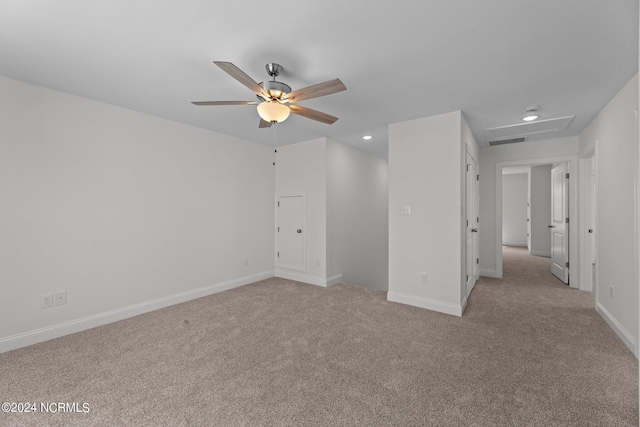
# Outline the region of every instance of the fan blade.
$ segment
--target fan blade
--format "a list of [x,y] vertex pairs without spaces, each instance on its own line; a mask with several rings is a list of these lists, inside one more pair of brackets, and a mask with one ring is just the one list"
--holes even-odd
[[328,124],[332,124],[336,122],[338,118],[325,113],[297,105],[289,105],[290,111],[295,114],[314,120],[324,123]]
[[291,102],[295,102],[310,99],[335,93],[346,90],[346,86],[338,79],[333,79],[335,80],[328,81],[296,90],[287,94],[282,97],[283,100]]
[[262,98],[270,100],[271,98],[268,92],[254,80],[249,76],[233,64],[229,62],[214,61],[214,63],[224,71],[255,93],[257,95],[262,97]]
[[267,128],[272,126],[272,123],[264,120],[262,119],[260,119],[259,126],[259,128]]
[[215,105],[253,105],[257,104],[257,101],[201,101],[197,102],[192,102],[192,104],[200,106]]

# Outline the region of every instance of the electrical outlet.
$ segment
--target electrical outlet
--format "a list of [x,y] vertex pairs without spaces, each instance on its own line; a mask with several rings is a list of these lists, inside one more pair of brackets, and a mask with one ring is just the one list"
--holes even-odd
[[613,286],[610,286],[610,298],[613,298],[613,294],[614,290]]
[[420,282],[424,284],[428,284],[428,274],[426,273],[421,273],[420,276]]
[[398,214],[401,215],[411,215],[411,206],[404,206],[400,207]]
[[67,292],[65,291],[61,291],[63,292],[58,292],[54,294],[54,298],[55,304],[56,306],[63,305],[67,303]]
[[42,294],[40,297],[40,307],[43,308],[47,308],[53,306],[53,294],[49,293],[50,294]]

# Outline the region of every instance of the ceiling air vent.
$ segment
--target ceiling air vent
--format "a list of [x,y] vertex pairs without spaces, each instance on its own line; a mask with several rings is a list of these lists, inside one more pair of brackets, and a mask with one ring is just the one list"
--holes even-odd
[[527,139],[527,137],[520,137],[516,138],[500,140],[489,141],[489,145],[491,146],[507,144],[525,142]]
[[509,139],[544,134],[561,132],[567,129],[574,116],[563,117],[544,120],[539,120],[530,122],[485,129],[487,140],[492,141],[503,141]]

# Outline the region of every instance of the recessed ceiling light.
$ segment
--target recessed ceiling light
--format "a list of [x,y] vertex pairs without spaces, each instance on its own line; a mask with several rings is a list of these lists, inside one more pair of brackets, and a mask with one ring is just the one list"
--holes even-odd
[[527,121],[527,122],[535,120],[540,117],[539,116],[539,107],[537,106],[532,106],[527,108],[523,117],[522,118],[523,121]]
[[367,140],[367,141],[372,139],[374,137],[371,135],[366,135],[362,136],[362,139]]

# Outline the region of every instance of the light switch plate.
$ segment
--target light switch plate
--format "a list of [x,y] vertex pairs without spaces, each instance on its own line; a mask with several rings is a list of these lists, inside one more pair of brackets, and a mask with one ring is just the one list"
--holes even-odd
[[411,206],[401,206],[399,210],[399,215],[411,215]]

